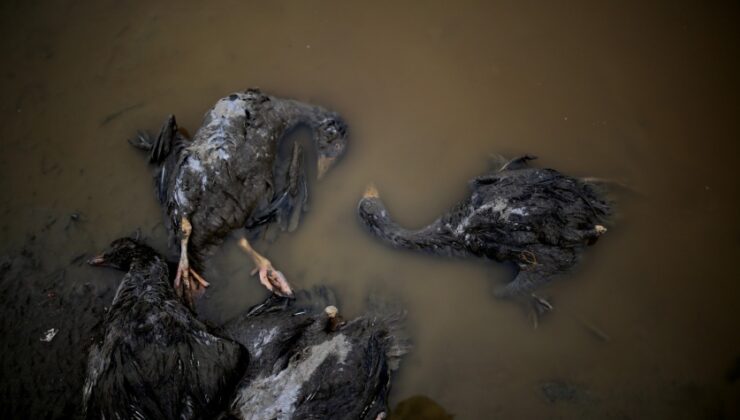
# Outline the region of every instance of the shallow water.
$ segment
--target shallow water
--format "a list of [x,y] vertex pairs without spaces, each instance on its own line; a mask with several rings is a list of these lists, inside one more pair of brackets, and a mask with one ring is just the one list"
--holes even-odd
[[[163,250],[164,234],[145,157],[125,143],[138,127],[156,131],[167,113],[176,113],[180,125],[194,132],[207,108],[229,92],[256,86],[272,94],[318,103],[342,113],[351,128],[351,145],[345,158],[323,181],[311,183],[311,208],[297,232],[257,245],[298,288],[324,283],[337,287],[347,314],[358,313],[366,296],[374,292],[405,303],[415,347],[397,378],[392,403],[418,394],[428,396],[458,418],[656,418],[738,417],[740,385],[725,378],[740,355],[740,320],[735,309],[740,293],[740,242],[738,165],[740,52],[737,5],[687,5],[638,2],[596,6],[592,2],[550,3],[439,2],[351,4],[347,2],[179,2],[164,6],[147,2],[15,2],[0,4],[1,99],[0,208],[3,252],[19,247],[54,220],[56,228],[38,236],[49,265],[64,264],[77,255],[104,247],[111,240],[138,228]],[[403,225],[422,227],[466,195],[466,180],[486,170],[492,153],[513,156],[529,152],[540,156],[538,163],[573,175],[614,179],[630,187],[616,192],[619,216],[610,231],[587,254],[576,272],[543,291],[557,307],[535,330],[522,307],[492,299],[491,285],[511,275],[497,264],[440,259],[389,249],[364,232],[355,217],[356,204],[367,182],[375,182],[394,217]],[[225,245],[206,273],[213,285],[200,305],[201,314],[217,323],[264,297],[256,280],[248,278],[251,267],[232,241]],[[551,404],[540,389],[549,380],[575,384],[585,396]],[[81,213],[80,222],[68,222],[71,213]],[[117,279],[118,273],[100,272],[102,278]]]

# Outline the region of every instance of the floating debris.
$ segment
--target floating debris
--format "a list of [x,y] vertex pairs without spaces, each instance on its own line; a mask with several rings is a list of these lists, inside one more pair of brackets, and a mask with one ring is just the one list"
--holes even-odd
[[576,315],[573,315],[573,318],[588,332],[596,338],[604,342],[611,342],[611,337],[603,330],[597,326],[593,323],[586,320]]
[[57,334],[58,333],[58,329],[54,328],[50,328],[52,329],[47,330],[44,334],[40,339],[40,341],[45,342],[51,342]]
[[65,231],[67,230],[74,225],[78,223],[83,222],[85,221],[85,217],[83,213],[78,211],[75,211],[69,215],[69,218],[65,227]]

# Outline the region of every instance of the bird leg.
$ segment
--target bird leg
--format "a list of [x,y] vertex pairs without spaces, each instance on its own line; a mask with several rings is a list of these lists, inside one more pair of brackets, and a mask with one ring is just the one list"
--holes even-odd
[[[194,309],[194,302],[193,295],[200,287],[205,288],[210,285],[207,281],[189,266],[187,246],[192,230],[192,225],[186,217],[182,217],[180,225],[182,231],[180,260],[174,282],[174,286],[176,293],[180,298],[184,298],[187,304]],[[191,281],[191,274],[194,281]]]
[[252,275],[259,273],[260,281],[262,285],[275,294],[285,297],[291,297],[293,293],[284,275],[279,271],[274,268],[269,260],[258,253],[253,249],[245,237],[242,237],[239,241],[239,245],[247,254],[251,256],[256,267],[252,272]]
[[530,317],[533,323],[533,328],[536,329],[538,328],[540,319],[544,316],[550,312],[554,310],[554,306],[546,299],[535,294],[536,293],[531,293],[530,308]]

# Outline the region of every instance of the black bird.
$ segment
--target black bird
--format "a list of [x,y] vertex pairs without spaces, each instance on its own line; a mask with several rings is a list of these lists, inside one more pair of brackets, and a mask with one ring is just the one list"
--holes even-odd
[[105,320],[102,340],[91,347],[85,384],[83,390],[83,405],[86,417],[93,419],[193,419],[213,416],[219,413],[245,370],[248,362],[248,353],[242,346],[232,341],[213,335],[177,297],[168,276],[168,267],[163,258],[149,247],[129,238],[122,238],[113,242],[107,252],[89,261],[93,265],[104,265],[127,271],[119,287]]
[[392,373],[399,367],[400,359],[410,349],[410,343],[403,330],[404,311],[382,302],[372,302],[366,315],[344,322],[339,315],[333,295],[322,288],[311,292],[299,291],[295,300],[273,296],[225,325],[224,334],[245,346],[250,353],[250,365],[231,402],[230,417],[242,419],[326,419],[383,419],[389,414],[387,401]]
[[[294,228],[307,193],[300,149],[295,145],[292,157],[287,164],[278,158],[278,146],[286,133],[300,125],[307,125],[313,130],[318,156],[318,178],[322,177],[344,152],[347,144],[347,128],[339,115],[323,108],[288,99],[279,99],[252,89],[222,98],[205,116],[202,125],[191,141],[178,129],[174,116],[169,116],[154,142],[143,133],[130,142],[135,146],[150,151],[150,162],[158,166],[155,176],[157,195],[163,208],[172,248],[180,247],[180,261],[175,281],[176,288],[192,306],[192,294],[197,287],[209,285],[197,272],[202,270],[203,262],[232,230],[246,227],[249,232],[278,219],[284,227]],[[278,295],[290,296],[293,292],[283,276],[269,261],[253,249],[243,234],[239,244],[253,259],[263,285]],[[279,171],[287,165],[285,174]]]
[[[529,294],[555,276],[566,272],[576,264],[584,247],[594,243],[606,230],[603,224],[610,214],[610,205],[592,183],[564,175],[553,169],[529,168],[526,162],[536,158],[528,155],[511,161],[495,172],[475,178],[470,183],[471,195],[446,214],[421,230],[408,230],[401,227],[391,219],[375,188],[370,186],[359,203],[358,212],[360,219],[371,232],[394,247],[419,250],[438,255],[485,258],[501,262],[514,262],[518,272],[513,281],[495,290],[495,296],[505,298]],[[535,296],[539,303],[550,308],[549,303]]]

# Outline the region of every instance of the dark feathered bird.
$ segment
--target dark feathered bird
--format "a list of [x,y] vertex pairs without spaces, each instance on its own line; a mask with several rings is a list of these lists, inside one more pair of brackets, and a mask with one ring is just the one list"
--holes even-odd
[[231,403],[231,416],[241,419],[383,419],[388,413],[387,399],[392,375],[410,346],[402,330],[403,311],[376,303],[364,316],[344,322],[338,314],[334,298],[320,290],[311,292],[298,292],[295,300],[273,296],[225,325],[225,335],[243,344],[250,351],[250,366]]
[[104,265],[127,271],[117,291],[110,309],[105,318],[102,340],[94,344],[90,351],[87,374],[83,394],[83,405],[87,419],[196,419],[213,416],[221,410],[247,366],[248,354],[244,348],[235,342],[213,335],[176,296],[168,276],[168,268],[163,258],[150,248],[131,239],[124,238],[112,242],[110,250],[89,262],[94,265]]
[[510,162],[497,171],[474,179],[470,182],[471,195],[446,214],[421,230],[407,230],[393,222],[373,186],[369,188],[359,203],[358,210],[360,219],[372,233],[395,247],[419,250],[439,255],[485,258],[502,262],[507,261],[515,263],[518,272],[514,280],[494,292],[499,297],[512,297],[530,293],[556,275],[567,272],[577,261],[584,247],[595,242],[606,230],[603,224],[610,213],[610,206],[592,184],[560,173],[552,169],[529,168],[526,164],[533,156],[525,156]]
[[[179,130],[173,116],[169,116],[155,141],[142,134],[132,141],[133,145],[150,151],[150,161],[158,167],[155,177],[158,198],[164,209],[166,223],[173,247],[180,246],[180,262],[175,282],[177,291],[182,289],[192,305],[191,292],[198,286],[208,285],[197,272],[201,270],[204,261],[232,230],[246,227],[252,229],[277,219],[286,228],[294,228],[307,194],[300,150],[297,146],[287,164],[278,158],[278,146],[285,133],[300,125],[307,125],[313,130],[318,156],[318,174],[320,178],[344,152],[347,143],[346,126],[338,115],[323,108],[287,99],[282,99],[266,95],[255,89],[232,94],[220,100],[206,114],[202,125],[191,141]],[[253,259],[263,285],[277,294],[288,296],[293,292],[280,272],[274,269],[270,261],[253,250],[243,235],[239,244]],[[288,166],[284,173],[279,170]]]

